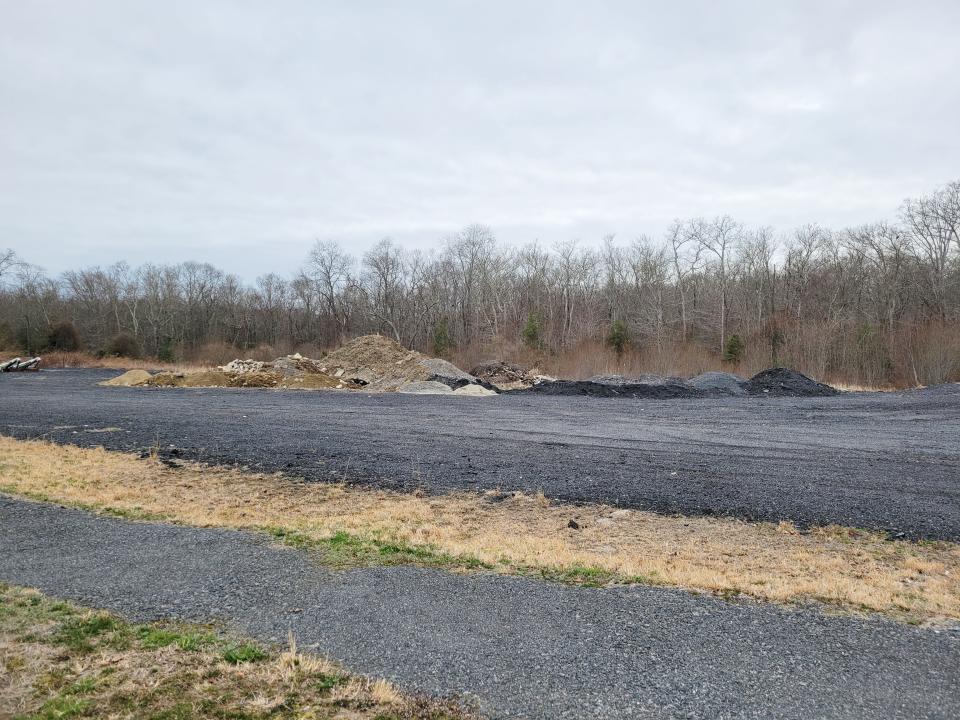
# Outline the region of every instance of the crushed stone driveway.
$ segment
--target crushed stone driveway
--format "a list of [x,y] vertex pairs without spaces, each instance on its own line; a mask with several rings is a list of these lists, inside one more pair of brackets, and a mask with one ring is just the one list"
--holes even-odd
[[115,611],[135,620],[170,618],[219,622],[263,640],[283,642],[291,630],[300,645],[340,660],[356,671],[393,680],[410,691],[475,698],[481,710],[495,718],[955,718],[960,716],[960,634],[757,604],[735,604],[679,591],[637,587],[587,589],[494,575],[463,575],[406,567],[330,572],[313,564],[307,552],[271,546],[266,538],[241,532],[130,522],[0,495],[0,581],[36,587],[48,594]]
[[960,540],[960,384],[902,393],[856,393],[827,398],[738,398],[659,400],[610,399],[513,394],[487,398],[239,389],[159,389],[99,387],[96,382],[117,375],[118,371],[73,370],[0,375],[0,434],[140,452],[159,441],[164,453],[211,463],[233,463],[268,471],[282,471],[316,480],[343,480],[402,490],[422,489],[431,492],[494,489],[540,491],[557,500],[602,502],[666,513],[728,515],[757,520],[791,520],[803,526],[832,523],[877,529],[914,538]]

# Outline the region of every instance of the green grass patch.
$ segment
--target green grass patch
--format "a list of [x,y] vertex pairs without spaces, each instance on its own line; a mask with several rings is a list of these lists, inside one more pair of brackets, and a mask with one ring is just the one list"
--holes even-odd
[[106,614],[98,614],[90,616],[70,619],[63,623],[53,637],[53,642],[64,645],[72,650],[80,652],[90,652],[94,649],[91,640],[116,628],[118,623],[114,618]]
[[60,695],[46,701],[36,713],[18,716],[14,720],[66,720],[80,716],[86,713],[91,704],[89,700],[66,695]]
[[284,544],[297,549],[312,551],[322,565],[336,569],[346,569],[360,567],[407,565],[415,565],[455,570],[492,570],[495,566],[471,556],[457,556],[441,552],[430,546],[412,545],[396,541],[360,537],[340,530],[327,538],[314,538],[302,532],[281,527],[269,527],[263,529]]
[[139,628],[137,632],[137,637],[141,646],[145,649],[159,649],[173,645],[182,650],[189,651],[196,651],[202,648],[216,643],[217,639],[213,633],[186,629],[147,626]]
[[321,691],[326,691],[330,690],[346,681],[348,679],[346,676],[337,674],[321,674],[316,681],[315,687]]
[[256,645],[251,643],[240,643],[226,648],[222,653],[222,659],[231,664],[236,665],[260,661],[268,657],[268,653],[263,649]]

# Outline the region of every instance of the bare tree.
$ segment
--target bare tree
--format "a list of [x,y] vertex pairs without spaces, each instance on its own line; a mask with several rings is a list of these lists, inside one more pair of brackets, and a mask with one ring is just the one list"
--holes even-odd
[[726,346],[727,305],[728,303],[728,272],[730,259],[736,245],[742,239],[743,227],[727,214],[716,218],[712,221],[697,219],[688,224],[690,237],[706,252],[713,255],[716,260],[719,286],[719,329],[721,350]]
[[310,252],[305,274],[313,280],[318,294],[334,324],[333,343],[339,342],[346,335],[350,313],[344,301],[345,291],[352,284],[351,272],[355,261],[334,241],[317,241]]

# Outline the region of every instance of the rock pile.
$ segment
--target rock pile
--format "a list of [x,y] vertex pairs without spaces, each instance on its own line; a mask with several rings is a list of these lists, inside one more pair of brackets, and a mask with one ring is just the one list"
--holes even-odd
[[235,359],[224,365],[217,368],[220,371],[228,373],[245,373],[262,372],[268,363],[263,362],[250,359]]
[[738,396],[747,395],[746,379],[731,373],[709,371],[691,378],[687,382],[696,389],[708,394]]

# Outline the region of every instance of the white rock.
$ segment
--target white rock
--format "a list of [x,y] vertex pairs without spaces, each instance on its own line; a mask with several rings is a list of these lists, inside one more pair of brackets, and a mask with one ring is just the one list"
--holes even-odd
[[452,394],[453,390],[448,386],[442,383],[434,381],[416,381],[405,383],[397,388],[397,392],[407,394]]
[[479,385],[472,384],[470,385],[465,385],[452,392],[456,395],[472,397],[486,397],[498,394],[495,391],[485,388]]

